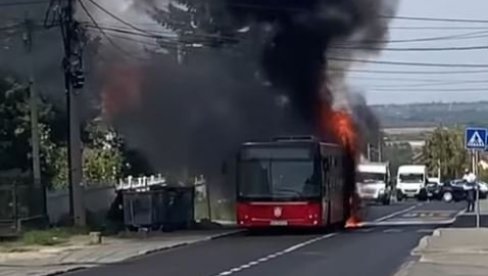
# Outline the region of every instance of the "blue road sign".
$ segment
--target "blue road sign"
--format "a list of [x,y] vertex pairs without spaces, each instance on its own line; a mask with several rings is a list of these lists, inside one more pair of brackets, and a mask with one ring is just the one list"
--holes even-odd
[[467,128],[465,132],[465,145],[467,149],[473,149],[484,150],[487,148],[488,136],[488,130],[485,128]]

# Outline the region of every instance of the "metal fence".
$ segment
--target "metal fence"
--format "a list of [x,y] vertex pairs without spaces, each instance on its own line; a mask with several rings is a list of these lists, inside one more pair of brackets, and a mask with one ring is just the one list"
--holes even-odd
[[14,235],[21,231],[22,227],[31,223],[35,223],[38,221],[42,221],[46,218],[45,197],[45,193],[43,187],[35,187],[28,179],[18,178],[2,178],[0,181],[0,236]]

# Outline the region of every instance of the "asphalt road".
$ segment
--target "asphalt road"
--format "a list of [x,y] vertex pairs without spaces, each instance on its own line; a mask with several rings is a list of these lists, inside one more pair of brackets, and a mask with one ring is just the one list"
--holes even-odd
[[196,276],[215,276],[238,275],[242,276],[269,275],[297,275],[306,276],[317,275],[346,276],[350,275],[381,276],[392,276],[409,257],[409,252],[417,245],[420,238],[431,233],[439,224],[455,217],[465,205],[461,204],[403,202],[385,206],[369,206],[366,218],[371,226],[330,233],[279,233],[263,235],[250,235],[246,233],[239,235],[162,252],[152,255],[118,264],[70,273],[71,276],[106,275],[131,276],[161,275]]

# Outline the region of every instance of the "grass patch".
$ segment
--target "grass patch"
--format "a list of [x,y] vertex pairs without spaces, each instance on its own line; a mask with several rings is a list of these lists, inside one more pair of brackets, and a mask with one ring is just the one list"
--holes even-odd
[[86,230],[82,229],[72,228],[51,228],[53,229],[41,230],[33,230],[25,232],[22,236],[21,241],[24,245],[33,245],[50,246],[62,244],[67,242],[71,236],[76,235],[82,234],[86,234]]

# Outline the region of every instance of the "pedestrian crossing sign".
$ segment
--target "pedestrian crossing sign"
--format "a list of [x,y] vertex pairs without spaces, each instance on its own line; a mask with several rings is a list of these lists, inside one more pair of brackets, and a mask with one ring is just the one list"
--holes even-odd
[[483,128],[467,128],[465,132],[465,144],[467,149],[476,149],[485,150],[487,147],[488,137],[488,133],[487,129]]

